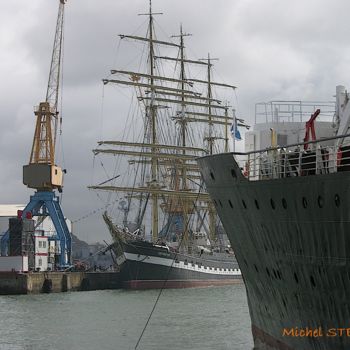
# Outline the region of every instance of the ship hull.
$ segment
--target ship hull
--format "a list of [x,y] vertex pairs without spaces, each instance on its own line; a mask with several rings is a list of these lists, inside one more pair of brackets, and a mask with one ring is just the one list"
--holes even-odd
[[348,323],[350,319],[350,275],[350,184],[350,172],[344,172],[311,176],[291,177],[272,180],[250,181],[244,178],[231,153],[202,158],[199,162],[209,193],[216,204],[216,208],[233,247],[245,281],[253,335],[256,350],[275,349],[291,350],[330,349],[334,350],[350,348],[350,331]]
[[204,258],[200,256],[178,254],[170,251],[168,247],[156,246],[151,243],[142,241],[131,241],[127,242],[119,242],[119,249],[114,250],[119,253],[117,260],[120,267],[122,284],[124,288],[131,289],[183,288],[233,284],[242,282],[241,273],[237,263],[232,256],[221,254],[208,258]]

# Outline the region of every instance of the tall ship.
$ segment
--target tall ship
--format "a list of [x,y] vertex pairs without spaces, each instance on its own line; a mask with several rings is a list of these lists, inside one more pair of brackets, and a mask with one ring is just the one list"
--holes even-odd
[[[115,85],[123,95],[126,88],[132,92],[127,98],[132,104],[124,120],[125,125],[122,137],[116,140],[105,140],[98,142],[98,147],[93,151],[96,158],[103,157],[103,167],[110,160],[114,173],[106,171],[110,176],[102,179],[100,183],[89,187],[100,195],[107,194],[109,211],[104,213],[103,218],[113,238],[113,249],[124,287],[133,289],[186,287],[231,284],[241,280],[241,273],[230,244],[219,220],[213,203],[205,189],[196,160],[199,156],[229,149],[230,130],[233,112],[228,102],[217,97],[217,89],[229,91],[232,98],[234,86],[213,80],[213,60],[209,56],[201,60],[187,59],[184,40],[189,35],[180,28],[180,33],[165,40],[157,38],[154,15],[150,1],[149,12],[144,14],[147,18],[147,32],[146,36],[130,35],[120,35],[121,43],[127,42],[141,54],[137,70],[133,68],[111,70],[109,77],[103,80],[104,85]],[[195,72],[190,74],[190,66]]]
[[252,327],[255,349],[312,350],[331,350],[350,349],[349,327],[350,311],[349,291],[350,287],[350,142],[350,97],[344,86],[337,86],[335,102],[275,101],[256,105],[256,122],[254,128],[245,134],[245,152],[227,153],[205,156],[198,160],[208,190],[236,254],[245,282]]

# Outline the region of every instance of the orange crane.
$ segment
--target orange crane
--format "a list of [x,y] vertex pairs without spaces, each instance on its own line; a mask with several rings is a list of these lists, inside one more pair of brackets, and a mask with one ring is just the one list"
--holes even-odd
[[68,228],[59,202],[59,198],[55,195],[55,190],[62,191],[63,183],[63,172],[61,168],[55,164],[55,147],[58,124],[62,121],[59,116],[58,105],[61,71],[64,18],[64,9],[66,0],[59,0],[59,7],[53,48],[45,102],[40,102],[38,107],[35,107],[36,123],[29,163],[23,167],[23,183],[28,187],[36,190],[35,194],[30,197],[30,201],[21,214],[22,219],[34,216],[41,218],[50,217],[54,225],[56,233],[51,239],[60,242],[59,268],[65,268],[71,264],[71,233]]

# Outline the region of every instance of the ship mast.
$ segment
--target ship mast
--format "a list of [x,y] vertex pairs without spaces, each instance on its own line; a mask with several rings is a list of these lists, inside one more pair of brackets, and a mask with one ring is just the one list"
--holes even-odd
[[[183,246],[187,246],[189,228],[188,224],[194,212],[204,211],[209,214],[210,238],[214,239],[216,217],[214,207],[206,191],[198,193],[198,182],[200,176],[196,160],[198,156],[214,152],[214,125],[227,126],[227,106],[223,106],[223,101],[213,98],[212,85],[227,88],[235,88],[234,86],[212,81],[211,73],[212,59],[209,55],[204,61],[187,59],[185,54],[184,37],[191,35],[184,33],[181,25],[179,35],[173,36],[180,38],[178,43],[160,40],[155,36],[154,21],[154,15],[161,14],[152,12],[152,4],[150,0],[148,13],[140,14],[148,17],[148,31],[145,37],[133,35],[120,35],[121,39],[135,40],[147,43],[147,72],[111,69],[111,75],[118,75],[113,79],[103,79],[104,84],[111,83],[135,88],[138,94],[137,98],[145,109],[145,116],[146,122],[143,142],[117,141],[99,141],[98,145],[104,147],[93,150],[94,154],[106,154],[130,157],[129,164],[142,164],[149,167],[150,180],[141,185],[123,186],[105,185],[89,186],[90,189],[121,192],[127,193],[128,198],[141,199],[146,194],[146,204],[140,212],[144,216],[146,205],[150,198],[151,219],[149,222],[152,234],[152,239],[155,243],[159,238],[159,234],[168,232],[166,227],[175,225],[174,217],[181,217]],[[177,123],[179,133],[175,143],[165,135],[159,109],[163,103],[175,109],[175,115],[170,118]],[[209,135],[204,139],[208,141],[208,147],[198,147],[198,141],[203,140],[203,133],[199,139],[194,139],[192,145],[189,126],[191,122],[209,124]],[[166,60],[175,62],[179,65],[180,71],[178,78],[160,75],[155,65],[158,60]],[[208,73],[207,79],[202,80],[186,77],[185,68],[186,64],[205,66]],[[177,57],[161,56],[156,56],[156,47],[163,46],[177,48],[178,52]],[[164,214],[169,215],[168,226],[163,226],[159,229],[160,208]],[[207,88],[207,93],[202,94],[193,89],[193,85],[203,85]],[[170,179],[170,183],[165,184],[160,181],[161,177]],[[124,219],[124,227],[128,223]],[[194,208],[193,202],[197,203]],[[196,112],[192,111],[194,107]]]
[[209,53],[208,52],[208,57],[204,59],[200,59],[200,61],[206,61],[207,67],[207,87],[208,109],[208,138],[207,136],[209,155],[213,154],[213,149],[215,137],[213,135],[212,104],[212,86],[211,77],[212,61],[214,60],[218,60],[218,58],[211,58]]
[[[186,157],[186,144],[187,124],[187,120],[185,112],[186,110],[186,101],[185,84],[186,80],[185,67],[184,39],[183,37],[192,35],[183,33],[182,25],[180,25],[180,35],[173,35],[172,38],[179,37],[180,39],[180,80],[180,95],[181,107],[180,116],[178,120],[181,130],[181,139],[182,153],[183,157]],[[173,205],[178,211],[181,206],[182,219],[183,221],[183,233],[182,238],[184,242],[183,246],[186,247],[188,239],[188,216],[190,211],[189,206],[190,202],[185,199],[180,197],[176,202],[175,206]],[[181,174],[179,173],[180,169],[179,167],[175,167],[175,190],[179,190],[180,174],[181,176],[181,190],[186,191],[188,186],[187,185],[187,172],[186,165],[187,164],[183,163],[181,169]]]
[[[182,92],[181,93],[181,99],[182,103],[181,108],[181,114],[182,118],[180,122],[181,122],[182,139],[182,146],[185,147],[186,145],[186,135],[187,123],[185,117],[185,102],[184,87],[185,89],[184,82],[185,78],[184,55],[184,36],[182,28],[182,24],[180,27],[180,52],[181,64],[180,79],[182,80],[181,87]],[[186,247],[187,246],[188,236],[188,201],[182,199],[183,215],[183,239]],[[187,174],[186,168],[184,163],[182,170],[182,190],[186,190],[187,186],[187,182],[186,178]],[[182,153],[185,157],[186,151],[187,150],[183,149]]]
[[[200,59],[207,62],[207,86],[208,108],[208,135],[207,139],[208,143],[208,150],[210,155],[213,154],[214,139],[213,132],[212,104],[212,89],[211,78],[212,60],[219,60],[216,58],[214,59],[210,57],[210,55],[208,52],[208,57],[205,59]],[[212,242],[216,240],[216,213],[215,208],[212,202],[209,202],[208,205],[209,227],[209,232],[210,238]],[[226,114],[227,109],[225,109]]]
[[[182,141],[182,146],[185,147],[186,145],[186,136],[187,122],[185,116],[185,94],[184,92],[185,88],[185,84],[184,82],[186,78],[185,76],[184,55],[184,36],[188,36],[191,34],[185,34],[183,33],[182,24],[180,27],[180,49],[181,65],[180,78],[182,82],[181,83],[181,99],[182,103],[181,108],[181,117],[182,117],[181,121]],[[186,177],[186,169],[185,166],[182,170],[182,188],[185,189],[187,188]],[[182,153],[185,155],[186,154],[186,150],[184,149]]]
[[[149,107],[151,115],[151,144],[156,146],[157,142],[157,138],[156,125],[157,120],[156,115],[156,107],[154,104],[155,91],[154,84],[154,56],[153,35],[154,37],[153,28],[153,21],[152,4],[152,0],[150,0],[149,3],[149,56],[150,78],[150,82],[151,98]],[[151,196],[152,204],[152,240],[156,242],[158,238],[158,222],[159,218],[158,209],[158,194],[154,192]],[[151,158],[151,187],[158,187],[157,161],[156,154],[158,150],[154,147],[151,147],[151,151],[153,154]]]
[[[211,102],[210,100],[208,101],[209,107],[208,105],[209,124],[208,122],[209,128],[208,143],[209,149],[209,153],[210,155],[213,154],[213,127],[211,115],[212,115]],[[211,81],[211,62],[209,52],[207,61],[208,63],[207,69],[208,89],[207,95],[209,100],[212,96]]]

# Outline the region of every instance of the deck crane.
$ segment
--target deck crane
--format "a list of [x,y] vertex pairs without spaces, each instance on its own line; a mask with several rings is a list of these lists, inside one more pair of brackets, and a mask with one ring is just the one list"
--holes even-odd
[[307,150],[309,146],[308,142],[310,138],[310,132],[311,134],[312,141],[315,141],[316,139],[315,126],[315,121],[317,117],[320,113],[321,112],[320,109],[317,109],[311,116],[309,120],[306,123],[306,128],[304,140],[305,144],[304,145],[304,150]]
[[21,214],[21,218],[36,216],[40,218],[50,217],[55,228],[56,234],[51,239],[59,241],[60,247],[59,268],[63,269],[71,265],[71,234],[66,223],[59,201],[59,199],[56,195],[55,190],[62,192],[63,180],[63,171],[55,162],[55,148],[57,132],[57,127],[60,120],[58,108],[62,55],[64,15],[64,8],[66,0],[59,0],[59,4],[55,35],[45,102],[41,102],[35,109],[36,123],[29,163],[23,167],[23,183],[28,187],[37,190],[30,198],[29,202]]

